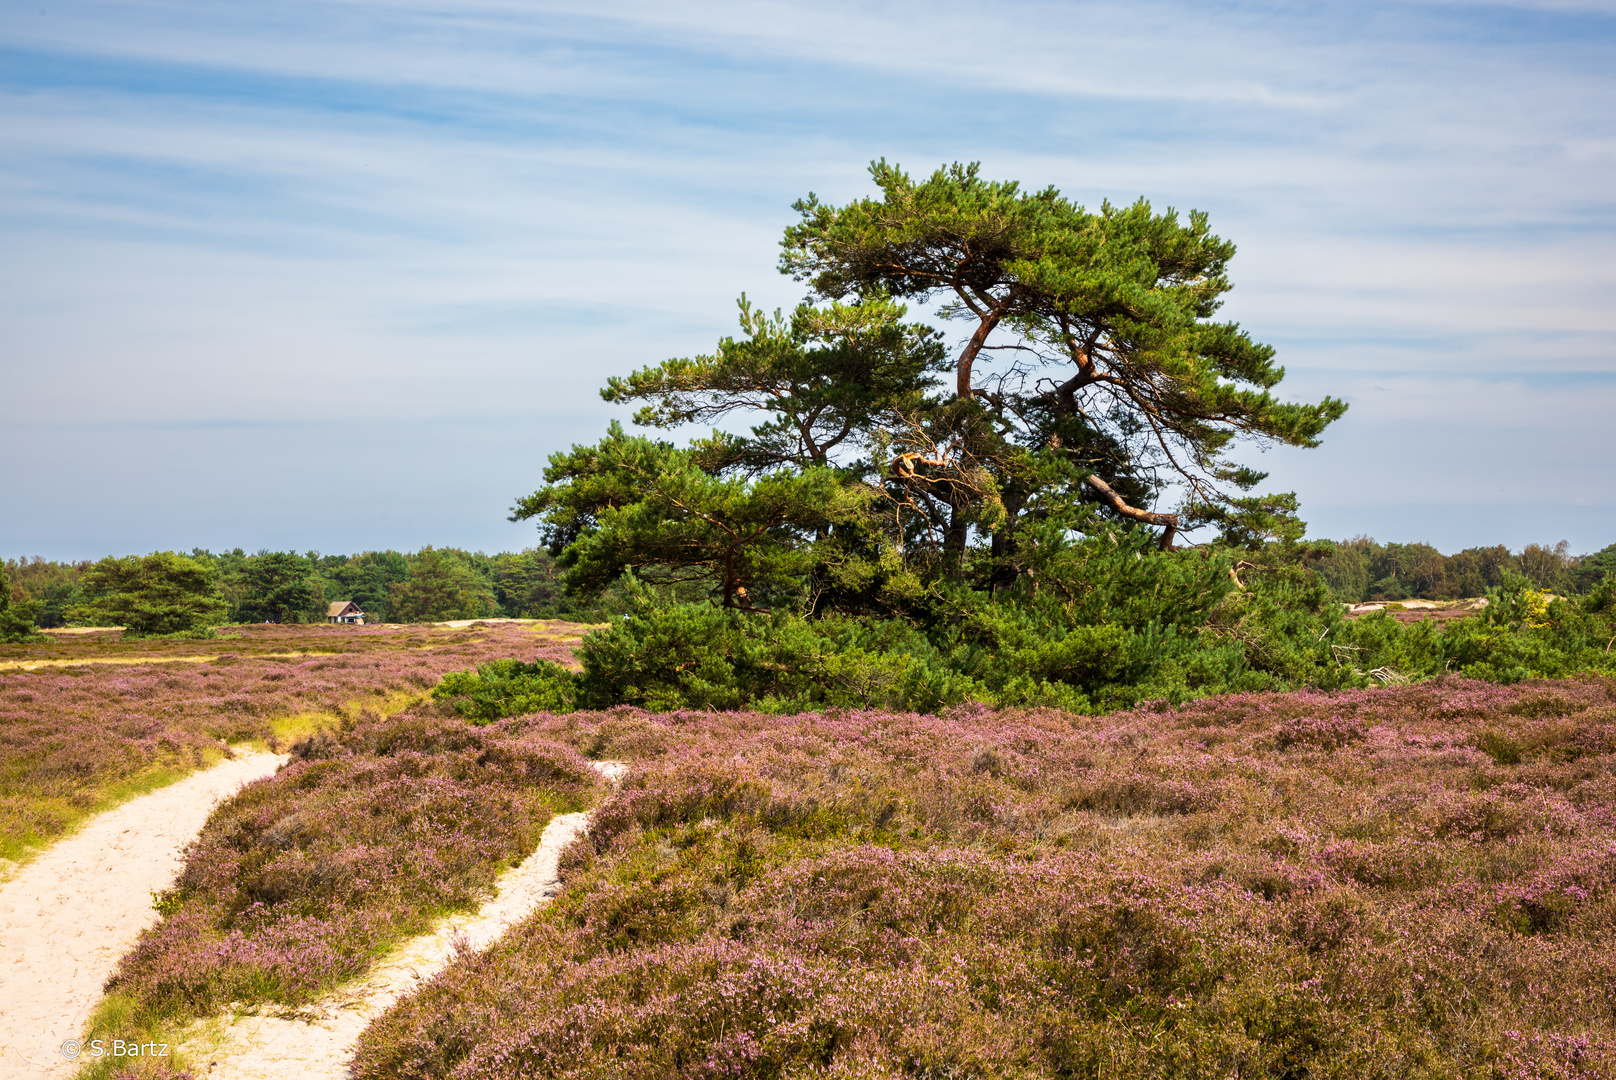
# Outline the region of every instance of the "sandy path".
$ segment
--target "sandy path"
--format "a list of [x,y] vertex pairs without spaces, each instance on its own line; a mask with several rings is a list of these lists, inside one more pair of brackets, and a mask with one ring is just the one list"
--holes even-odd
[[180,868],[182,848],[197,835],[214,806],[249,781],[272,774],[285,757],[263,752],[238,752],[238,756],[99,815],[37,857],[0,888],[0,1078],[62,1076],[78,1066],[60,1056],[62,1040],[78,1037],[113,968],[141,931],[156,920],[151,894],[170,885]]
[[[445,918],[432,933],[410,940],[374,968],[368,976],[308,1010],[311,1020],[295,1020],[259,1015],[241,1017],[222,1030],[201,1033],[182,1048],[194,1068],[209,1080],[278,1080],[294,1076],[306,1080],[346,1080],[355,1042],[371,1020],[451,962],[459,945],[473,949],[485,948],[560,890],[559,855],[566,846],[588,829],[588,813],[571,813],[551,819],[535,852],[497,881],[497,896],[475,913]],[[621,762],[591,763],[608,780],[615,784],[627,769]]]

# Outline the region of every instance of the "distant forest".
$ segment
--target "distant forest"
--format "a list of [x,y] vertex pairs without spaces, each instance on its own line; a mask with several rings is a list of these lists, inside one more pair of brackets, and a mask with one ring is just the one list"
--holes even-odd
[[1616,571],[1616,543],[1590,555],[1572,556],[1565,540],[1552,547],[1528,544],[1518,555],[1502,545],[1468,548],[1450,556],[1425,543],[1382,544],[1364,535],[1333,545],[1333,551],[1310,565],[1341,601],[1351,603],[1379,600],[1429,599],[1438,600],[1482,596],[1501,585],[1506,572],[1522,575],[1537,588],[1556,595],[1582,595],[1598,585],[1606,573]]
[[[405,623],[474,618],[563,618],[596,622],[627,611],[630,601],[617,587],[588,602],[567,595],[564,568],[542,548],[491,555],[452,548],[427,547],[417,552],[374,551],[351,555],[235,550],[219,554],[196,548],[188,556],[208,567],[228,610],[228,622],[323,622],[330,602],[351,600],[360,606],[369,621]],[[1564,541],[1552,547],[1530,544],[1517,554],[1502,545],[1469,548],[1449,556],[1424,543],[1382,543],[1362,536],[1330,545],[1329,553],[1309,566],[1343,603],[1421,598],[1436,600],[1480,596],[1501,585],[1505,572],[1523,575],[1537,588],[1559,595],[1583,595],[1616,568],[1616,543],[1590,555],[1571,556]],[[13,600],[40,602],[39,627],[48,628],[75,625],[70,609],[86,600],[79,582],[93,562],[58,562],[36,557],[5,561]]]
[[[624,606],[614,591],[584,605],[568,599],[556,560],[541,550],[494,554],[428,547],[417,552],[373,551],[350,555],[236,550],[220,553],[195,548],[187,557],[208,567],[219,595],[228,606],[227,622],[324,622],[330,602],[353,600],[372,622],[427,622],[454,619],[506,617],[595,620],[609,616]],[[58,562],[37,557],[5,561],[13,601],[38,601],[42,606],[37,624],[45,629],[86,623],[71,611],[87,599],[80,583],[94,562]]]

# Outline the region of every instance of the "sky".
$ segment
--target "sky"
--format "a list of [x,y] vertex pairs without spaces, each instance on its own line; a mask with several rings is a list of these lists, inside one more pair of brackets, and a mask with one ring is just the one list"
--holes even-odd
[[506,520],[513,501],[541,485],[545,459],[630,414],[597,396],[607,376],[706,351],[735,328],[735,298],[791,308],[804,288],[776,271],[779,237],[805,194],[838,203],[874,193],[866,168],[880,157],[921,175],[954,160],[1096,207],[1103,200],[1208,211],[1214,231],[1238,244],[1225,315],[1279,351],[1285,399],[1344,398],[1351,408],[1317,447],[1254,454],[1274,490],[1296,490],[1312,536],[1429,542],[1442,549],[1566,541],[1579,553],[1616,543],[1616,3],[873,2],[527,3],[502,0],[278,0],[274,3],[0,1],[0,557],[91,558],[164,549],[412,550],[426,544],[500,552],[534,545],[534,525]]

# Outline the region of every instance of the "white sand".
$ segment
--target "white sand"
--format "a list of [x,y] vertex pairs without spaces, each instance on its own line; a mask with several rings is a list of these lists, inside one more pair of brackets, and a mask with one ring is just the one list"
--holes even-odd
[[[310,1019],[289,1019],[260,1015],[243,1016],[219,1031],[217,1024],[204,1024],[183,1048],[193,1067],[210,1080],[277,1080],[294,1077],[310,1080],[348,1080],[348,1064],[359,1036],[372,1019],[442,969],[455,957],[457,946],[477,950],[487,947],[560,890],[558,863],[562,850],[587,830],[588,813],[560,814],[549,823],[535,852],[497,881],[497,896],[476,913],[445,918],[433,932],[405,943],[363,978],[306,1011]],[[615,784],[627,769],[621,762],[592,763],[602,776]]]
[[0,888],[0,1078],[62,1076],[78,1066],[60,1056],[62,1040],[78,1037],[118,960],[156,916],[151,895],[169,886],[180,868],[183,848],[196,836],[214,806],[249,781],[273,774],[285,756],[241,751],[235,758],[129,802],[95,818],[26,865]]

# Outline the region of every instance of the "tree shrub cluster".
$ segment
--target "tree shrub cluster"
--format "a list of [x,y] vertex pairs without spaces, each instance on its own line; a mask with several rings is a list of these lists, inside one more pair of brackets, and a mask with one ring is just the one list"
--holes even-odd
[[202,633],[226,621],[228,607],[218,591],[211,568],[199,560],[169,552],[157,552],[150,555],[103,559],[84,572],[79,583],[85,601],[69,609],[69,616],[79,624],[124,626],[128,635],[154,636]]
[[[565,618],[594,622],[623,615],[635,604],[628,579],[614,579],[589,597],[576,585],[568,589],[569,570],[544,549],[487,555],[450,548],[427,548],[417,553],[367,552],[352,556],[270,551],[249,555],[239,549],[217,555],[198,548],[185,557],[208,568],[228,609],[222,622],[321,622],[331,599],[353,599],[375,621],[412,622],[474,617]],[[1540,590],[1562,596],[1587,595],[1616,567],[1616,543],[1592,555],[1568,556],[1564,542],[1554,547],[1530,545],[1517,554],[1500,545],[1468,549],[1450,557],[1425,544],[1383,544],[1361,536],[1326,547],[1305,566],[1323,580],[1337,599],[1349,602],[1486,595],[1514,572]],[[88,608],[83,577],[99,563],[59,562],[36,558],[7,560],[0,568],[10,579],[0,598],[9,598],[8,626],[16,627],[10,640],[21,640],[40,628],[101,624]],[[699,581],[669,586],[665,569],[652,567],[649,575],[662,582],[661,593],[688,602],[706,597]]]
[[10,581],[0,592],[11,604],[10,620],[20,626],[54,628],[75,625],[125,625],[131,634],[192,633],[220,624],[255,622],[289,623],[324,622],[330,601],[354,600],[373,622],[427,622],[469,618],[567,618],[592,622],[625,609],[623,587],[613,584],[585,603],[564,592],[562,574],[553,557],[540,549],[491,555],[452,548],[426,548],[414,553],[366,552],[354,555],[235,550],[218,554],[205,550],[65,563],[36,558],[5,561]]
[[[694,423],[751,423],[749,434],[717,428],[682,447],[612,425],[601,441],[552,455],[540,489],[516,501],[513,520],[533,519],[581,601],[629,578],[646,586],[630,615],[583,643],[580,672],[526,672],[512,702],[541,694],[588,709],[628,703],[652,709],[882,707],[930,711],[966,700],[1096,711],[1223,692],[1345,686],[1459,670],[1500,680],[1605,666],[1603,600],[1556,607],[1541,595],[1571,571],[1563,548],[1492,559],[1455,556],[1453,575],[1500,594],[1485,620],[1447,635],[1433,627],[1406,633],[1390,619],[1347,625],[1339,596],[1400,587],[1443,588],[1422,561],[1434,548],[1308,543],[1294,493],[1254,493],[1265,476],[1230,459],[1237,443],[1314,447],[1345,404],[1286,402],[1273,393],[1283,375],[1269,348],[1217,315],[1235,247],[1211,233],[1204,214],[1156,213],[1146,202],[1088,212],[1058,194],[983,180],[973,165],[943,168],[921,182],[880,161],[870,169],[881,196],[834,207],[809,196],[783,238],[780,270],[809,285],[809,297],[788,316],[740,303],[741,336],[722,338],[712,354],[671,360],[607,381],[604,400],[637,404],[636,425],[666,429]],[[967,336],[961,352],[950,357],[937,328],[907,319],[906,300],[929,302]],[[503,674],[444,693],[490,716]],[[1180,550],[1174,540],[1195,527],[1216,531],[1210,543]]]
[[1172,552],[1088,540],[1064,577],[1047,576],[1048,592],[994,599],[963,589],[949,592],[929,626],[898,619],[861,619],[833,613],[812,619],[782,612],[760,615],[713,605],[664,601],[639,586],[631,614],[586,637],[576,651],[578,671],[550,662],[493,661],[446,677],[433,693],[476,723],[533,712],[636,706],[650,711],[747,709],[783,713],[839,708],[890,708],[929,713],[972,701],[998,707],[1054,706],[1077,713],[1102,713],[1156,699],[1175,704],[1220,693],[1361,687],[1454,674],[1504,683],[1589,672],[1616,674],[1616,574],[1583,598],[1556,598],[1509,572],[1481,613],[1444,625],[1434,621],[1403,625],[1387,612],[1348,620],[1321,581],[1297,571],[1251,574],[1247,588],[1237,589],[1226,573],[1228,562],[1196,551]]
[[1395,601],[1414,598],[1437,600],[1481,596],[1501,585],[1509,572],[1527,578],[1535,588],[1558,595],[1583,595],[1598,586],[1608,574],[1616,570],[1616,543],[1590,555],[1571,556],[1566,540],[1552,546],[1530,544],[1517,554],[1502,545],[1466,549],[1448,556],[1427,544],[1379,543],[1364,535],[1339,543],[1313,566],[1340,600],[1351,603],[1375,600]]

